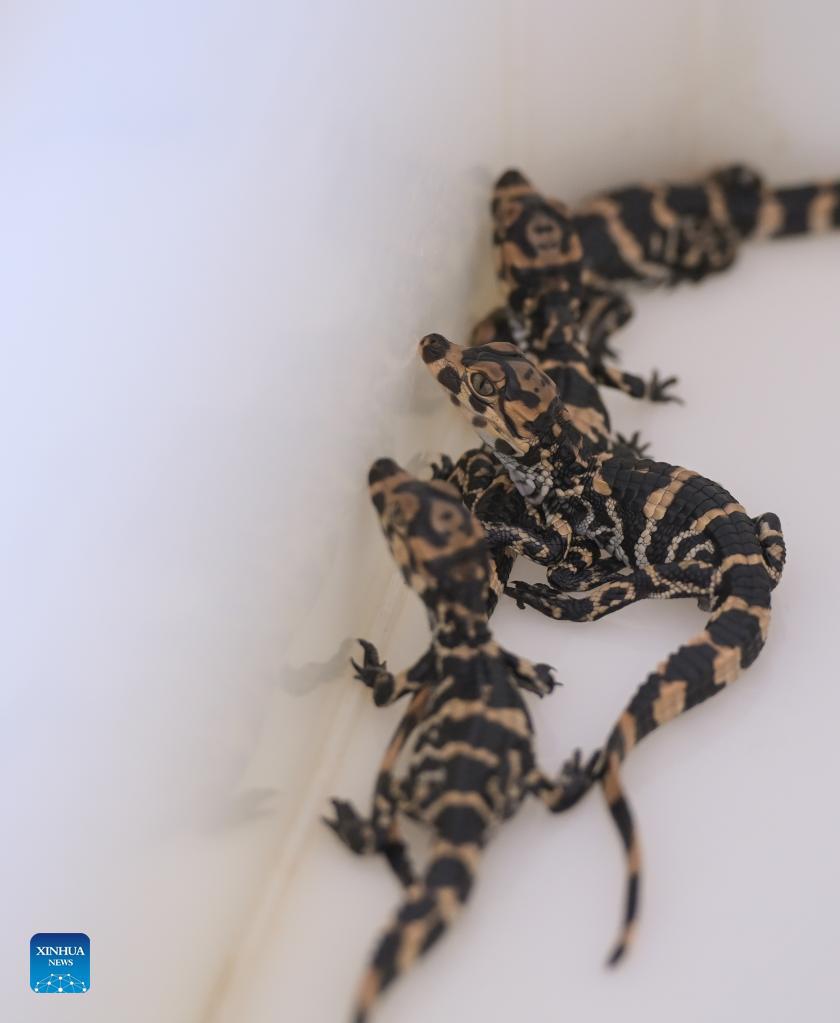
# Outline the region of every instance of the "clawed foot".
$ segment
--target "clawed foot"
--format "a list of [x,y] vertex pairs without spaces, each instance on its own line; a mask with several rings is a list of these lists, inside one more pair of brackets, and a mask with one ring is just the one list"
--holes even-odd
[[576,804],[598,779],[600,774],[601,758],[601,750],[595,751],[585,765],[582,760],[582,753],[580,749],[576,749],[572,755],[562,767],[557,780],[558,787],[562,790],[562,795],[556,805],[556,810],[565,810]]
[[504,593],[514,600],[518,609],[525,609],[526,605],[524,599],[522,582],[516,581],[508,584],[504,587]]
[[554,689],[559,687],[563,684],[556,677],[553,669],[550,665],[543,663],[536,663],[532,665],[534,674],[533,677],[533,691],[537,693],[541,696],[550,695]]
[[616,433],[616,447],[620,447],[624,449],[632,456],[640,459],[646,457],[645,452],[649,449],[650,443],[641,443],[640,431],[636,430],[629,438],[620,433]]
[[430,465],[432,471],[431,480],[448,480],[454,469],[455,465],[451,458],[446,454],[441,454],[438,462],[432,462]]
[[518,658],[513,665],[513,669],[522,687],[541,697],[549,695],[562,684],[556,677],[553,669],[550,665],[543,663],[535,663]]
[[376,830],[370,821],[366,820],[360,816],[351,803],[337,799],[331,799],[336,817],[322,817],[323,820],[353,852],[360,855],[373,853],[379,849],[381,844],[378,838]]
[[678,382],[678,378],[674,376],[669,377],[663,380],[659,377],[658,373],[655,369],[647,386],[647,396],[650,401],[655,402],[675,402],[680,404],[684,404],[683,399],[675,395],[668,394],[668,389],[673,387]]
[[556,597],[556,591],[548,585],[540,583],[527,583],[518,580],[507,584],[504,590],[505,594],[513,599],[519,609],[524,609],[528,606],[534,607],[533,599],[543,596],[550,599]]
[[382,683],[388,680],[387,663],[380,660],[380,652],[369,642],[365,639],[358,639],[364,656],[361,665],[351,657],[350,661],[356,673],[353,677],[364,683],[370,690],[375,690],[378,682]]

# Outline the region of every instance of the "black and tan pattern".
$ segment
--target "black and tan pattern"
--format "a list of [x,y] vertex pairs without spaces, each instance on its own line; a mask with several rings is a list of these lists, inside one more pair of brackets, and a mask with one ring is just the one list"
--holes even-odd
[[681,183],[636,184],[593,197],[575,211],[574,220],[582,240],[586,265],[600,278],[612,281],[630,280],[673,284],[684,280],[695,281],[731,266],[742,240],[765,237],[776,238],[805,233],[815,233],[840,227],[840,181],[825,182],[771,189],[755,170],[741,163],[718,168],[698,180]]
[[[383,758],[375,788],[371,818],[363,819],[348,802],[334,800],[335,816],[326,822],[356,854],[383,854],[406,889],[404,899],[378,944],[359,991],[354,1020],[363,1023],[380,993],[438,940],[460,912],[471,891],[480,857],[495,828],[514,813],[528,794],[537,796],[555,813],[575,803],[589,782],[586,766],[572,760],[555,781],[542,774],[535,761],[531,721],[520,690],[545,695],[556,685],[550,669],[507,652],[495,642],[486,622],[491,572],[484,531],[451,485],[441,481],[420,482],[386,458],[373,464],[369,478],[371,496],[393,555],[408,585],[418,593],[428,612],[432,633],[431,645],[412,668],[395,675],[388,670],[372,644],[362,640],[363,661],[354,665],[357,677],[372,689],[375,702],[384,706],[410,693],[410,704]],[[435,835],[428,863],[418,878],[398,829],[400,812],[427,825]],[[404,772],[398,777],[394,769],[401,752],[407,755]]]
[[[507,305],[484,319],[473,331],[472,344],[500,341],[513,342],[549,376],[574,423],[597,450],[615,450],[641,455],[646,446],[640,443],[638,432],[628,438],[612,432],[609,414],[600,394],[600,386],[611,386],[631,396],[660,402],[679,401],[669,390],[677,382],[673,377],[662,380],[655,372],[649,381],[605,364],[607,327],[614,328],[631,315],[625,299],[590,285],[584,286],[583,249],[575,227],[563,205],[539,195],[518,175],[509,180],[504,176],[495,190],[492,204],[500,277],[508,293]],[[516,500],[507,475],[482,449],[470,449],[454,464],[447,459],[435,468],[435,478],[448,479],[460,489],[468,508],[483,500],[479,517],[486,518],[487,504],[510,520],[517,518]],[[513,552],[496,545],[492,551],[498,574],[491,595],[491,610],[514,562]]]
[[626,297],[595,277],[586,259],[584,244],[576,218],[559,202],[542,195],[517,171],[509,171],[497,182],[491,203],[498,274],[507,291],[507,304],[480,323],[473,332],[473,344],[509,340],[530,355],[553,380],[577,427],[593,441],[611,446],[609,416],[597,390],[599,385],[615,388],[632,397],[658,401],[678,400],[668,391],[676,381],[655,375],[649,380],[604,364],[610,334],[628,320],[633,313]]
[[[513,172],[499,180],[492,202],[499,275],[507,290],[507,306],[490,314],[473,330],[473,345],[496,341],[514,343],[550,378],[575,425],[597,450],[618,450],[640,455],[644,449],[637,432],[628,438],[612,432],[609,414],[600,394],[600,385],[611,386],[632,396],[662,402],[680,400],[668,391],[676,381],[673,377],[663,380],[655,372],[650,381],[604,364],[603,357],[607,349],[603,327],[620,325],[630,314],[624,298],[584,284],[583,249],[574,225],[563,205],[540,195],[520,176]],[[448,461],[436,471],[437,478],[449,478],[461,491],[470,508],[487,493],[487,501],[512,520],[519,514],[507,475],[494,461],[492,472],[487,468],[488,455],[480,449],[470,449],[454,464]],[[515,554],[496,545],[493,550],[501,585],[508,578]],[[487,518],[483,510],[477,510],[478,517]]]
[[[755,171],[739,163],[718,169],[697,180],[683,183],[636,184],[594,196],[572,212],[556,200],[541,196],[522,173],[510,169],[499,178],[494,193],[495,240],[501,276],[511,290],[507,306],[487,319],[497,325],[492,339],[483,325],[479,340],[519,340],[539,289],[565,287],[580,294],[582,337],[595,366],[600,366],[603,356],[611,353],[609,336],[632,317],[632,308],[620,284],[669,285],[698,280],[730,268],[743,241],[754,238],[776,238],[840,228],[840,181],[770,189]],[[547,257],[546,250],[551,233],[542,226],[553,217],[562,216],[578,236],[581,265],[567,274],[562,259]],[[639,397],[639,379],[613,371],[614,379],[598,380]],[[518,218],[526,225],[517,229]]]
[[591,622],[643,598],[692,597],[712,613],[704,631],[662,662],[635,693],[592,769],[590,781],[600,780],[626,849],[629,875],[624,927],[611,961],[619,960],[630,938],[638,908],[639,854],[630,812],[620,786],[619,765],[636,743],[656,728],[719,692],[755,659],[763,645],[770,617],[770,593],[780,578],[786,551],[778,518],[770,513],[753,519],[722,486],[682,467],[597,449],[575,425],[548,378],[512,344],[498,343],[464,349],[435,334],[419,342],[423,361],[502,464],[524,500],[524,509],[515,523],[484,522],[489,540],[546,565],[550,585],[509,584],[506,590],[522,606],[528,605],[556,619]]

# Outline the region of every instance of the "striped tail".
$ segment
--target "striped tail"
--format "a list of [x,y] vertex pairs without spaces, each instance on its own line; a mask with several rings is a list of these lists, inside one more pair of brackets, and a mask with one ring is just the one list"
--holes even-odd
[[766,188],[760,192],[757,203],[752,211],[739,211],[737,201],[733,201],[733,218],[737,225],[740,219],[744,226],[743,234],[758,238],[775,238],[814,233],[820,233],[840,228],[840,181],[802,185],[776,189]]
[[771,578],[773,587],[777,585],[780,580],[786,560],[787,550],[779,518],[773,513],[766,513],[753,519],[758,535],[766,568]]
[[782,237],[801,234],[822,232],[840,227],[840,181],[813,182],[780,188],[771,188],[764,183],[760,174],[750,167],[742,164],[732,164],[718,169],[709,176],[708,185],[712,190],[712,204],[732,225],[741,237]]
[[[770,618],[770,592],[775,584],[763,554],[734,555],[722,572],[715,592],[726,595],[710,618],[704,631],[680,648],[658,667],[639,688],[617,723],[606,744],[601,782],[610,812],[620,833],[627,861],[627,882],[623,923],[609,962],[611,966],[621,959],[632,940],[639,906],[640,888],[640,852],[630,809],[621,789],[620,766],[632,748],[651,732],[719,692],[754,661],[763,646]],[[767,525],[766,542],[762,541],[763,551],[780,549],[783,564],[784,543],[776,516],[766,515],[757,520]]]
[[361,982],[353,1017],[354,1023],[366,1023],[372,1008],[381,993],[402,974],[440,938],[463,907],[470,893],[479,852],[478,846],[471,844],[457,845],[442,839],[433,846],[430,862],[422,881],[407,888],[405,899],[379,943],[370,965]]
[[621,788],[619,771],[621,758],[613,751],[608,755],[601,782],[610,813],[618,829],[625,851],[627,866],[627,880],[623,921],[619,937],[608,959],[608,965],[612,966],[617,964],[623,956],[633,937],[638,908],[640,892],[640,851],[630,808]]

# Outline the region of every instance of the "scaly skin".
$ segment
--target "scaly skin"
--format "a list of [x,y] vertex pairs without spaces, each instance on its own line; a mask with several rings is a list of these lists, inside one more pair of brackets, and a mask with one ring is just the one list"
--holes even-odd
[[[371,688],[376,705],[383,706],[410,694],[410,704],[384,756],[376,782],[371,817],[365,820],[346,801],[334,800],[335,816],[326,822],[356,854],[383,854],[406,890],[404,900],[379,942],[361,984],[353,1017],[355,1023],[364,1023],[380,993],[438,940],[467,901],[482,852],[494,828],[513,814],[529,794],[539,797],[553,813],[573,805],[589,782],[592,765],[582,765],[579,755],[570,761],[555,781],[541,773],[535,761],[531,720],[520,691],[524,689],[543,696],[556,686],[551,669],[511,654],[496,643],[486,623],[491,571],[483,528],[462,503],[455,488],[442,481],[420,482],[387,458],[373,464],[369,477],[371,495],[392,553],[404,577],[426,606],[432,633],[431,645],[411,668],[393,675],[370,642],[362,641],[362,661],[353,663],[357,678]],[[435,834],[429,861],[420,878],[416,876],[399,831],[400,812],[425,824]],[[402,777],[395,777],[394,765],[410,738],[413,748]]]
[[578,428],[594,442],[593,431],[577,412],[581,400],[601,421],[593,424],[607,446],[611,446],[609,417],[598,393],[598,385],[615,388],[630,396],[655,401],[679,400],[667,392],[676,379],[660,380],[656,373],[650,381],[604,364],[609,335],[629,319],[633,312],[625,297],[596,279],[587,263],[585,247],[576,220],[563,204],[540,194],[522,174],[510,170],[499,179],[493,193],[492,206],[498,275],[507,291],[506,306],[493,312],[473,330],[473,344],[506,341],[515,343],[538,362],[541,369],[553,379]]
[[608,738],[589,780],[600,781],[627,852],[628,884],[623,928],[610,960],[616,963],[630,942],[637,912],[639,883],[639,851],[630,811],[620,786],[620,764],[643,736],[720,691],[754,661],[763,646],[770,618],[770,593],[779,580],[786,555],[779,519],[770,513],[753,519],[722,486],[685,468],[596,449],[574,424],[558,397],[552,381],[529,362],[516,347],[505,342],[464,349],[434,334],[419,342],[423,361],[503,465],[525,501],[526,511],[511,522],[485,522],[488,538],[547,566],[550,585],[514,583],[505,590],[518,601],[556,619],[591,622],[643,598],[694,597],[711,615],[705,630],[663,661],[637,691]]
[[806,233],[816,233],[840,227],[840,182],[821,182],[771,189],[754,169],[740,163],[717,168],[694,182],[641,184],[625,187],[593,197],[575,211],[574,220],[583,240],[586,264],[599,278],[611,281],[635,281],[672,284],[696,280],[731,267],[742,241],[753,238],[777,238]]
[[695,182],[632,185],[593,197],[573,212],[556,200],[541,195],[521,172],[509,169],[497,180],[491,204],[499,276],[507,290],[506,304],[481,321],[473,332],[472,344],[505,341],[517,344],[552,378],[575,426],[597,447],[641,456],[646,449],[636,433],[629,437],[612,433],[608,414],[597,387],[611,386],[633,397],[659,401],[680,401],[670,391],[677,380],[654,373],[649,381],[606,364],[611,335],[632,317],[633,309],[618,285],[637,282],[649,285],[696,281],[730,267],[743,240],[826,231],[840,226],[840,182],[817,183],[774,189],[767,187],[753,169],[735,163],[715,170]]
[[[566,212],[580,238],[582,249],[582,333],[590,355],[596,362],[613,353],[609,346],[611,334],[632,317],[632,306],[618,286],[623,284],[668,285],[700,280],[731,267],[744,240],[823,232],[840,227],[840,182],[822,182],[773,189],[765,185],[759,174],[743,164],[734,164],[714,170],[698,180],[681,183],[636,184],[594,196],[570,213],[556,200],[542,200]],[[505,231],[499,232],[500,211],[533,201],[536,191],[524,175],[511,169],[499,177],[494,194],[500,260],[504,261]],[[483,335],[480,340],[516,340],[515,333],[523,330],[523,310],[533,298],[533,287],[524,298],[513,292],[505,308],[494,315],[507,326],[492,338]],[[607,385],[625,387],[607,380]],[[626,386],[639,388],[627,380]]]
[[[590,347],[591,333],[581,329],[587,313],[596,310],[600,319],[609,318],[600,293],[596,298],[582,285],[583,249],[573,223],[561,205],[543,197],[528,186],[512,190],[507,186],[497,189],[492,202],[500,277],[508,291],[508,307],[479,324],[472,341],[512,339],[551,378],[575,425],[598,451],[612,450],[641,455],[644,449],[636,432],[630,439],[612,434],[608,411],[599,393],[599,385],[610,385],[636,397],[662,402],[680,400],[668,392],[676,379],[661,380],[655,372],[650,382],[603,364],[600,351],[596,356]],[[520,509],[506,472],[481,449],[469,449],[455,465],[448,460],[435,469],[435,478],[450,479],[461,491],[466,504],[487,521],[490,506],[507,521],[517,517]],[[515,554],[498,546],[493,549],[498,581],[494,582],[491,605],[509,577]]]

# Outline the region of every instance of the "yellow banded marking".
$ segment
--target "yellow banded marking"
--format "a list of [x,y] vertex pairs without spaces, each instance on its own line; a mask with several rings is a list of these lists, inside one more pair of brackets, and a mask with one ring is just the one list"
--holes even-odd
[[807,219],[809,231],[816,232],[827,231],[833,227],[833,214],[838,202],[838,194],[835,188],[825,185],[809,204]]
[[662,519],[678,493],[686,481],[697,476],[697,473],[681,468],[675,473],[670,481],[663,487],[651,493],[646,502],[642,513],[646,519],[657,521]]
[[457,756],[463,756],[483,763],[492,768],[498,767],[500,760],[499,756],[486,748],[476,746],[464,741],[452,741],[440,747],[425,747],[416,751],[411,758],[411,764],[417,764],[428,758],[441,761],[441,765],[447,761]]
[[477,867],[481,853],[480,847],[473,843],[456,844],[442,839],[435,842],[431,857],[432,861],[447,857],[461,860],[473,873]]
[[774,194],[769,193],[762,198],[756,225],[755,236],[764,237],[775,235],[784,225],[784,210],[782,205]]
[[644,276],[664,279],[668,274],[667,269],[646,263],[643,250],[633,234],[622,222],[618,205],[613,201],[604,197],[593,200],[587,207],[586,212],[591,212],[604,218],[608,233],[616,246],[622,259]]
[[467,807],[476,811],[486,824],[490,824],[494,819],[493,814],[484,799],[478,792],[453,790],[445,793],[423,810],[423,817],[427,820],[433,820],[440,812],[451,807]]
[[705,184],[705,189],[709,205],[709,210],[712,218],[717,224],[726,225],[730,225],[730,220],[728,208],[723,191],[719,184],[713,180],[708,180]]
[[637,727],[635,719],[631,713],[625,710],[622,714],[618,723],[618,727],[622,734],[624,742],[625,755],[635,746],[637,739]]
[[454,699],[448,701],[436,714],[428,719],[428,725],[444,720],[462,721],[470,717],[480,717],[492,723],[501,725],[518,735],[529,738],[532,733],[525,712],[518,708],[502,708],[488,707],[482,700],[472,700]]
[[718,507],[713,509],[696,519],[689,528],[693,532],[699,533],[704,531],[707,525],[712,521],[722,516],[732,515],[737,512],[747,514],[743,506],[736,502],[731,502],[722,508]]
[[750,555],[738,554],[731,555],[723,559],[718,570],[719,575],[723,575],[732,567],[738,565],[749,565],[764,564],[764,556],[760,553],[755,553]]
[[660,187],[651,188],[651,214],[658,225],[666,231],[671,229],[678,224],[679,218],[672,208],[667,203],[664,190]]
[[657,724],[661,726],[680,715],[684,711],[687,685],[685,681],[673,681],[671,682],[663,682],[660,687],[659,695],[653,703],[652,709],[653,717]]

